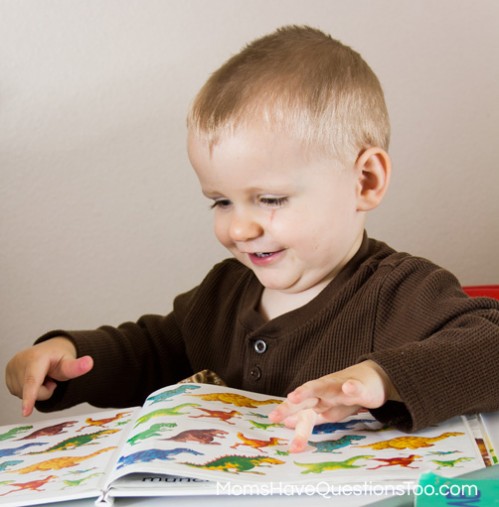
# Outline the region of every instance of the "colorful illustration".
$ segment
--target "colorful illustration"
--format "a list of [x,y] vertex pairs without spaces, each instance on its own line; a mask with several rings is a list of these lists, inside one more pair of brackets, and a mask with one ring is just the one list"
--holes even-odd
[[208,445],[220,445],[220,442],[215,441],[215,438],[223,438],[230,433],[224,430],[216,429],[193,429],[189,430],[186,430],[176,435],[169,438],[165,438],[162,440],[182,442],[197,442],[201,444]]
[[273,437],[267,440],[263,440],[255,439],[247,437],[242,433],[238,431],[237,436],[242,442],[235,443],[231,448],[235,449],[241,446],[247,446],[262,452],[262,448],[264,448],[276,446],[285,444],[289,441],[286,439],[281,439]]
[[151,427],[135,435],[126,441],[131,445],[135,445],[144,440],[161,436],[161,435],[164,430],[171,429],[178,425],[175,423],[158,423],[150,425]]
[[94,453],[84,456],[59,457],[40,462],[20,469],[15,470],[16,473],[23,474],[39,471],[58,470],[75,466],[98,455],[115,449],[115,447],[109,447],[95,451]]
[[282,400],[273,399],[269,399],[262,401],[253,399],[236,393],[228,392],[224,392],[220,393],[198,394],[191,394],[190,396],[198,397],[205,401],[217,401],[222,403],[229,404],[239,407],[252,408],[257,408],[263,405],[278,404],[282,402]]
[[89,427],[96,426],[103,427],[103,428],[107,425],[118,421],[122,418],[130,415],[130,412],[120,412],[110,417],[100,419],[86,418],[85,421],[86,425],[76,431],[81,431]]
[[312,434],[316,435],[333,433],[339,431],[350,430],[366,424],[377,422],[372,419],[351,419],[351,420],[336,422],[329,422],[320,424],[315,426],[313,430]]
[[383,463],[375,467],[367,468],[370,470],[375,470],[383,467],[392,466],[399,466],[409,468],[418,468],[418,466],[413,466],[414,461],[423,457],[419,455],[412,454],[406,457],[382,458],[372,458],[372,459]]
[[186,448],[176,448],[171,450],[151,449],[141,451],[125,456],[119,457],[117,469],[138,463],[145,463],[157,460],[164,461],[172,460],[174,456],[183,453],[191,454],[197,456],[202,454],[202,453]]
[[23,462],[23,460],[12,460],[1,463],[0,464],[0,472],[5,471],[9,470],[8,469],[18,465],[19,464]]
[[363,435],[350,435],[350,434],[341,437],[335,440],[316,441],[309,441],[308,444],[316,449],[314,452],[319,453],[332,453],[336,450],[344,447],[352,445],[357,441],[367,438]]
[[91,496],[104,487],[123,488],[119,494],[143,488],[146,495],[155,493],[157,487],[165,494],[164,479],[143,482],[142,478],[175,477],[177,481],[184,481],[181,488],[188,488],[191,482],[202,488],[204,481],[268,482],[316,484],[326,480],[345,484],[351,481],[414,481],[425,470],[444,470],[449,478],[482,467],[485,461],[479,451],[478,439],[464,419],[457,418],[443,424],[409,434],[384,427],[367,412],[350,416],[344,421],[317,425],[303,453],[290,454],[289,443],[295,433],[284,425],[271,423],[268,415],[280,400],[273,397],[231,389],[225,386],[201,384],[181,384],[163,389],[151,394],[143,407],[111,410],[26,426],[22,424],[0,428],[3,439],[0,446],[0,504],[38,504],[46,499],[52,502]]
[[304,474],[315,473],[319,474],[328,471],[338,470],[343,469],[347,469],[360,468],[364,465],[356,465],[357,461],[362,460],[367,460],[371,459],[375,457],[374,455],[359,455],[347,459],[342,461],[332,461],[313,463],[308,463],[294,462],[297,466],[306,468],[300,473]]
[[453,468],[464,462],[473,460],[473,458],[469,457],[460,457],[453,460],[441,461],[443,460],[431,460],[432,463],[436,464],[438,468],[436,469],[439,470],[445,468]]
[[215,470],[237,474],[244,472],[252,473],[262,475],[262,472],[252,470],[257,467],[267,467],[284,464],[285,462],[276,458],[265,456],[260,457],[260,456],[253,457],[234,455],[230,455],[217,458],[204,464],[182,463],[191,467],[209,470]]
[[19,454],[24,450],[31,447],[38,446],[42,446],[47,444],[44,442],[37,442],[35,443],[29,443],[13,448],[8,448],[0,449],[0,458],[11,456]]
[[464,435],[462,432],[445,432],[438,436],[434,437],[427,437],[412,435],[407,435],[369,444],[357,446],[363,448],[369,448],[374,450],[393,449],[418,449],[433,446],[435,442],[451,437]]
[[42,428],[33,432],[28,435],[23,437],[18,440],[34,439],[46,436],[54,436],[66,432],[65,429],[72,426],[78,422],[76,421],[67,421],[63,422]]
[[20,426],[12,428],[4,433],[0,434],[0,441],[8,440],[14,438],[20,433],[22,433],[27,431],[33,428],[33,427],[34,426],[31,425],[27,426]]
[[271,428],[281,428],[285,427],[285,425],[281,423],[265,423],[252,420],[249,420],[252,429],[257,429],[268,430]]
[[49,448],[42,451],[34,452],[30,452],[29,455],[41,454],[60,451],[64,450],[71,450],[84,445],[91,443],[95,440],[99,438],[119,432],[121,430],[115,429],[105,429],[107,430],[102,430],[92,433],[79,435],[74,437],[71,437],[65,440],[54,445]]
[[203,418],[201,417],[215,418],[227,423],[233,425],[236,423],[230,421],[232,418],[244,415],[240,412],[233,410],[229,412],[220,411],[207,409],[199,407],[198,410],[204,411],[206,415],[189,416],[192,418]]
[[146,404],[153,404],[163,402],[181,394],[185,394],[189,392],[200,388],[200,386],[196,385],[182,384],[176,388],[166,391],[160,393],[156,395],[149,396],[146,400]]
[[187,412],[182,412],[181,409],[188,407],[198,407],[198,404],[190,403],[184,403],[173,407],[158,409],[148,413],[138,419],[133,427],[135,428],[142,424],[143,424],[154,418],[170,416],[178,416],[187,414]]
[[20,483],[16,483],[14,482],[9,484],[9,487],[15,486],[18,489],[8,491],[0,494],[0,496],[4,496],[9,494],[23,490],[29,490],[37,492],[44,491],[42,488],[44,486],[50,481],[57,478],[57,476],[49,475],[43,479],[33,480],[28,482]]
[[62,489],[78,487],[89,481],[90,479],[103,475],[103,474],[104,473],[100,472],[98,473],[94,473],[79,479],[63,479],[64,486]]

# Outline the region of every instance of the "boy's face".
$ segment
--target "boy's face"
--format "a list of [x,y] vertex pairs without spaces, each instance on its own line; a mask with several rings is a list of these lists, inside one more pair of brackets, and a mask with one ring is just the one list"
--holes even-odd
[[198,177],[204,194],[213,201],[215,233],[218,239],[238,260],[251,269],[267,290],[295,294],[307,292],[313,296],[325,286],[356,252],[361,243],[364,225],[364,213],[357,210],[358,176],[354,167],[342,168],[339,163],[306,149],[294,138],[255,125],[239,129],[235,134],[223,138],[210,149],[208,143],[191,133],[188,143],[189,157]]

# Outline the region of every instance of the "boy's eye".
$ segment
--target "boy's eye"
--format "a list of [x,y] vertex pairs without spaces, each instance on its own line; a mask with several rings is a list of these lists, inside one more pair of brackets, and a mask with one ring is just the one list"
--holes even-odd
[[230,200],[224,198],[220,198],[218,199],[214,199],[213,204],[212,202],[211,209],[213,209],[218,207],[220,208],[224,208],[228,207],[231,203]]
[[263,196],[259,199],[262,204],[263,204],[267,206],[274,207],[278,207],[283,205],[287,202],[288,198],[284,196]]

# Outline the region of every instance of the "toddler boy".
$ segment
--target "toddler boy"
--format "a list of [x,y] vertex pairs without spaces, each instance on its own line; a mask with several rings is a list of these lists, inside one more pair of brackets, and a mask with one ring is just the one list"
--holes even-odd
[[188,154],[205,196],[212,201],[216,237],[235,257],[215,266],[197,288],[175,298],[173,312],[166,316],[148,315],[115,328],[106,326],[93,331],[52,331],[38,340],[38,344],[17,354],[7,366],[7,383],[12,393],[23,398],[23,414],[30,414],[36,399],[39,410],[61,409],[86,401],[98,407],[125,407],[142,403],[150,392],[207,368],[217,373],[229,386],[288,397],[270,416],[296,429],[291,451],[303,449],[315,423],[342,419],[364,406],[380,420],[406,430],[415,430],[461,413],[499,409],[499,302],[466,297],[454,275],[424,259],[397,252],[385,244],[366,237],[365,214],[381,202],[390,181],[389,122],[381,85],[360,55],[320,31],[307,27],[289,26],[252,42],[213,74],[195,98],[188,117]]

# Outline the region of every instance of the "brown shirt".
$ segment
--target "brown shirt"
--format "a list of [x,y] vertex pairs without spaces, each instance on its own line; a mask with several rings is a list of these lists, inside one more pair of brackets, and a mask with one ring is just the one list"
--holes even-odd
[[470,299],[463,293],[456,278],[448,272],[424,259],[396,252],[385,244],[365,237],[359,251],[330,284],[314,299],[302,307],[266,322],[257,310],[263,288],[251,271],[232,258],[215,266],[199,286],[175,299],[173,312],[165,316],[147,315],[135,323],[126,323],[116,328],[106,326],[92,331],[53,331],[40,339],[64,334],[73,340],[80,355],[91,354],[95,359],[94,369],[83,377],[60,385],[51,400],[37,403],[38,408],[45,411],[65,408],[84,401],[100,407],[121,407],[141,404],[149,393],[156,389],[176,382],[202,369],[214,370],[231,387],[283,396],[304,382],[344,368],[367,358],[373,359],[385,369],[405,403],[389,402],[373,412],[376,417],[404,429],[415,430],[459,414],[499,409],[499,302],[484,298]]

